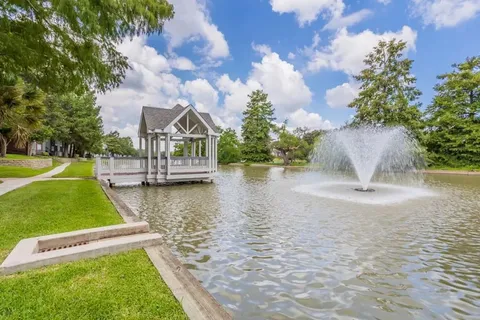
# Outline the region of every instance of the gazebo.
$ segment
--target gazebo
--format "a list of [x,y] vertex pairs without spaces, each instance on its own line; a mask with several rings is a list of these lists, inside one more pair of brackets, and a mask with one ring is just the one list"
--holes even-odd
[[[97,176],[107,178],[111,184],[126,182],[159,183],[189,181],[213,181],[214,174],[217,170],[217,143],[219,134],[210,114],[198,111],[191,105],[184,107],[178,104],[172,108],[142,107],[138,132],[140,152],[145,156],[138,158],[102,158],[98,164]],[[173,154],[176,148],[176,155]]]

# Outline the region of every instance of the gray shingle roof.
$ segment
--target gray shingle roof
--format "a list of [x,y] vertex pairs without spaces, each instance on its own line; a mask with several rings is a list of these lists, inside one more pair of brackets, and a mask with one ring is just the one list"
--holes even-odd
[[[142,110],[143,116],[144,114],[147,130],[151,130],[158,129],[162,130],[166,128],[185,108],[179,104],[178,104],[171,109],[151,107],[144,106]],[[211,117],[209,113],[200,113],[199,113],[208,125],[216,132],[217,132],[216,126]]]

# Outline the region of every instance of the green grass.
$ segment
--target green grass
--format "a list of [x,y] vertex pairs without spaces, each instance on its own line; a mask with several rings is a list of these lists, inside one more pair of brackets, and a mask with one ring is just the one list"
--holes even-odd
[[54,176],[56,178],[78,177],[79,178],[93,177],[93,168],[94,162],[92,161],[84,161],[80,162],[74,162],[69,165],[63,172]]
[[89,319],[187,319],[181,307],[159,275],[143,250],[136,250],[131,252],[48,267],[0,278],[0,319],[40,319],[57,320],[70,319],[74,320]]
[[15,160],[36,159],[40,157],[29,156],[21,154],[7,154],[6,157],[6,159],[13,160]]
[[45,173],[51,170],[60,165],[62,164],[54,160],[52,161],[53,165],[50,167],[48,167],[40,169],[35,169],[23,167],[5,166],[0,166],[0,178],[21,178],[30,177]]
[[[183,310],[159,275],[143,250],[139,250],[126,253],[46,267],[8,276],[0,276],[0,319],[73,319],[186,319]],[[22,239],[37,236],[122,223],[123,221],[101,189],[97,181],[91,180],[77,181],[46,181],[36,182],[0,197],[0,262],[4,259],[14,246]]]
[[426,168],[429,170],[436,170],[455,171],[480,171],[480,167],[478,166],[465,166],[457,167],[439,166],[433,166]]
[[46,181],[36,182],[14,191],[8,193],[0,197],[0,262],[4,259],[12,248],[22,239],[37,236],[122,223],[122,220],[111,203],[105,195],[97,181],[87,180],[83,181]]

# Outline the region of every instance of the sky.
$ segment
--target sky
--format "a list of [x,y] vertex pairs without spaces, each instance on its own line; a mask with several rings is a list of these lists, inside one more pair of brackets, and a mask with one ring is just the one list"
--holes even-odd
[[170,108],[179,103],[185,106],[191,103],[198,111],[210,113],[217,125],[239,130],[249,94],[256,89],[264,90],[273,104],[278,124],[286,120],[289,128],[306,126],[312,129],[331,129],[343,125],[355,112],[346,106],[358,95],[359,84],[352,78],[364,68],[363,59],[380,40],[400,39],[408,43],[404,55],[414,61],[412,72],[417,78],[417,86],[423,93],[420,100],[424,108],[432,99],[437,75],[451,70],[451,64],[464,61],[468,56],[480,55],[480,0],[212,0],[169,0],[175,7],[175,17],[165,23],[163,34],[126,39],[117,48],[128,58],[131,69],[120,87],[97,97],[104,123],[104,131],[117,130],[123,136],[130,136],[138,147],[137,131],[142,106]]

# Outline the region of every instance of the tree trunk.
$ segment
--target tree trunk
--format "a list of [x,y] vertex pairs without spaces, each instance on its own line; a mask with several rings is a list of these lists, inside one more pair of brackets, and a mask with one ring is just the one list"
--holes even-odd
[[6,138],[0,135],[0,157],[6,157],[7,149],[7,143],[8,145]]
[[284,166],[288,166],[289,165],[288,152],[286,152],[282,151],[282,156],[284,164]]

